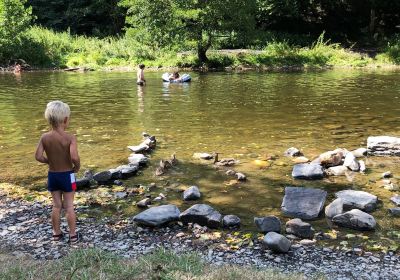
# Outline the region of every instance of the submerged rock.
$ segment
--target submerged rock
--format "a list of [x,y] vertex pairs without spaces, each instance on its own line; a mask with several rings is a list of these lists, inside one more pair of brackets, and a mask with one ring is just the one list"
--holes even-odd
[[339,198],[337,198],[327,206],[325,208],[325,215],[328,219],[332,219],[335,216],[343,213],[343,201]]
[[376,225],[376,222],[373,216],[358,209],[354,209],[349,211],[342,214],[337,215],[332,219],[333,223],[340,226],[349,228],[357,230],[371,230],[375,229]]
[[275,232],[268,232],[265,236],[263,240],[263,244],[270,249],[275,252],[280,253],[287,253],[289,250],[291,246],[291,242],[284,236]]
[[298,157],[303,155],[300,150],[294,147],[292,147],[288,149],[284,152],[284,156],[293,157]]
[[271,232],[275,232],[280,233],[281,231],[281,222],[279,218],[275,216],[267,216],[265,217],[259,217],[261,218],[256,217],[254,218],[254,222],[259,232],[266,233]]
[[221,224],[222,216],[220,213],[210,206],[205,204],[195,204],[180,214],[180,219],[184,224],[191,223],[196,223],[203,226],[207,226],[213,228],[218,228]]
[[307,220],[314,219],[318,217],[324,206],[326,198],[327,192],[323,190],[317,189],[298,187],[285,187],[285,195],[282,203],[281,208],[284,214],[291,217],[299,218]]
[[239,217],[235,215],[227,215],[223,217],[222,223],[224,227],[230,228],[239,227],[241,223],[241,221]]
[[342,190],[344,191],[340,191],[335,194],[336,197],[341,199],[343,203],[343,207],[345,210],[356,209],[362,210],[368,212],[374,211],[376,209],[378,200],[376,196],[369,193],[363,191],[347,190]]
[[179,220],[180,210],[174,205],[163,205],[161,206],[153,207],[146,210],[133,217],[133,219],[136,223],[148,226],[157,227],[161,226],[170,222]]
[[196,200],[200,198],[201,196],[200,192],[197,186],[192,186],[183,192],[183,200],[187,201],[190,200]]
[[286,231],[288,234],[292,234],[301,238],[313,238],[315,231],[309,223],[304,222],[300,219],[298,218],[294,218],[296,219],[289,220],[286,224]]
[[292,177],[295,179],[303,179],[307,180],[322,179],[324,175],[324,173],[321,165],[313,163],[306,163],[304,164],[298,164],[294,165],[292,173]]
[[372,136],[367,138],[367,145],[368,153],[373,155],[382,156],[400,156],[400,138],[388,136]]

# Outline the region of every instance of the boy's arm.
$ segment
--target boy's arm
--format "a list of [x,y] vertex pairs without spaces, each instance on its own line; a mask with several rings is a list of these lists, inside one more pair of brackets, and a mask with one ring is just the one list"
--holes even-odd
[[75,135],[72,135],[70,147],[70,154],[73,165],[74,165],[73,170],[74,172],[78,172],[80,168],[80,160],[77,147],[77,140]]
[[48,164],[48,160],[44,155],[44,148],[42,140],[42,137],[41,137],[35,153],[35,159],[38,161],[42,163]]

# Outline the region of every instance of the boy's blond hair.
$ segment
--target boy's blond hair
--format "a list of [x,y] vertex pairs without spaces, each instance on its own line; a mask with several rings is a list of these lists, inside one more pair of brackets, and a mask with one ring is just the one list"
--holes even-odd
[[47,107],[45,111],[45,117],[51,126],[56,127],[61,123],[62,123],[66,117],[70,118],[70,107],[65,103],[61,101],[52,101],[47,104]]

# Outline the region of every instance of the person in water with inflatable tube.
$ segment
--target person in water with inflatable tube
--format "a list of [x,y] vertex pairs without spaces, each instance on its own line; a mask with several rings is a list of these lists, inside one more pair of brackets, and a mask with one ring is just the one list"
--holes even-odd
[[145,86],[146,81],[144,77],[144,71],[145,65],[143,64],[139,64],[137,72],[137,85],[143,86],[144,84]]
[[178,72],[174,72],[169,76],[169,80],[172,81],[180,81],[180,76]]
[[76,136],[70,134],[65,131],[69,124],[70,116],[70,109],[68,105],[61,101],[53,101],[48,103],[45,112],[45,118],[52,127],[50,131],[42,135],[35,153],[35,160],[49,165],[47,187],[52,196],[52,200],[53,204],[51,217],[53,233],[53,241],[61,241],[64,235],[60,227],[60,223],[61,209],[65,210],[69,231],[69,243],[78,243],[79,237],[76,231],[76,215],[74,209],[74,197],[76,186],[75,173],[79,171],[80,167],[80,159],[78,153]]

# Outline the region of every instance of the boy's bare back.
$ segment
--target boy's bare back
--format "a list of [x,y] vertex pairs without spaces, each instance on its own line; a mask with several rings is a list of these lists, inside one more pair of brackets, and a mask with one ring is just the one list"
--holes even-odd
[[76,140],[75,136],[69,134],[63,131],[53,130],[42,135],[41,141],[45,152],[47,156],[49,167],[49,171],[57,172],[70,171],[73,169],[73,166],[71,158],[71,145],[76,144]]

